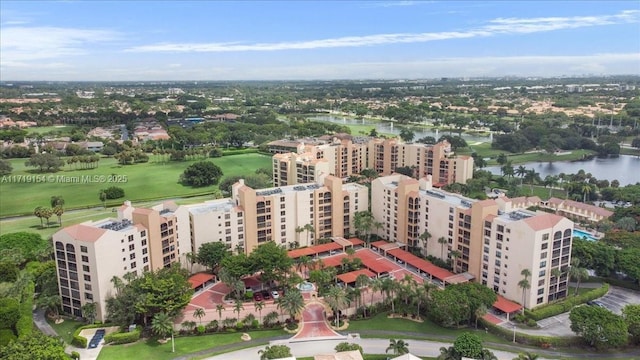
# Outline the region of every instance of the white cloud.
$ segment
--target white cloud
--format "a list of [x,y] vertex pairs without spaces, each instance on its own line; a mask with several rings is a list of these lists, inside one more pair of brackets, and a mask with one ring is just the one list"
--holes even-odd
[[138,46],[126,49],[127,52],[170,52],[177,53],[196,52],[233,52],[296,50],[330,48],[360,47],[404,43],[419,43],[442,40],[495,36],[496,35],[544,32],[585,27],[638,22],[640,15],[640,10],[627,10],[613,15],[584,16],[568,17],[514,18],[500,18],[489,21],[487,25],[467,30],[443,32],[408,33],[381,34],[361,36],[353,36],[315,40],[263,43],[169,43],[162,43]]
[[117,64],[112,67],[84,65],[80,68],[77,67],[44,72],[34,72],[32,68],[13,68],[11,75],[3,77],[8,80],[59,80],[63,81],[84,80],[102,81],[107,80],[138,81],[177,80],[266,80],[355,79],[366,79],[383,78],[387,79],[408,78],[414,79],[419,78],[498,76],[538,76],[545,77],[566,75],[605,74],[629,74],[640,75],[640,53],[607,53],[599,54],[550,56],[528,56],[450,57],[436,58],[418,61],[393,62],[320,63],[289,66],[263,66],[258,58],[255,63],[240,65],[226,64],[204,65],[184,64],[179,68],[167,67],[166,63],[156,65],[134,66],[123,67]]
[[375,1],[370,3],[366,3],[364,7],[373,8],[379,8],[400,7],[412,6],[426,3],[432,3],[432,1],[411,1],[406,0],[402,1]]
[[44,60],[57,59],[87,54],[86,45],[108,42],[118,38],[118,34],[112,31],[102,30],[50,27],[4,27],[0,35],[0,63],[4,67],[26,65],[38,60]]

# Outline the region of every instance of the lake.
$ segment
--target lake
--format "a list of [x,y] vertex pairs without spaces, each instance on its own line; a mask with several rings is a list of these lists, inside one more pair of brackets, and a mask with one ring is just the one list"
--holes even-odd
[[[329,115],[321,115],[317,116],[308,117],[309,120],[330,122],[338,124],[349,125],[373,125],[379,133],[389,133],[399,135],[401,129],[405,125],[396,125],[398,124],[388,120],[381,120],[375,121],[364,119],[358,119]],[[434,130],[420,129],[412,125],[407,125],[415,134],[415,140],[428,136],[433,137],[437,139],[443,135],[449,134],[449,130]],[[487,136],[470,135],[463,133],[462,138],[469,142],[491,142],[493,137]],[[458,134],[453,130],[452,135],[456,136]],[[356,136],[360,134],[352,134]]]
[[[561,173],[570,174],[574,174],[582,169],[586,173],[590,173],[599,180],[618,180],[621,186],[640,182],[640,157],[629,155],[622,155],[617,158],[596,158],[584,161],[560,161],[551,163],[543,162],[534,162],[522,164],[528,169],[533,169],[540,174],[541,179],[548,175],[557,175]],[[501,175],[500,166],[490,166],[483,169],[491,171],[494,174]],[[515,165],[514,168],[516,168],[521,165]]]

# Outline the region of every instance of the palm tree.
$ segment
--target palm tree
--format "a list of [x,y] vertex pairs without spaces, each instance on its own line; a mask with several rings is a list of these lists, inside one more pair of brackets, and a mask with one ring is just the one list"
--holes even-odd
[[298,265],[299,263],[300,267],[304,267],[303,278],[307,279],[309,270],[308,267],[312,260],[311,257],[305,255],[298,258]]
[[527,170],[523,165],[520,165],[519,167],[514,170],[515,174],[519,176],[521,178],[520,185],[521,187],[525,174],[526,176]]
[[216,305],[216,311],[218,312],[220,321],[222,320],[222,311],[226,309],[225,308],[223,304],[220,304]]
[[552,194],[553,188],[558,185],[558,177],[553,175],[547,175],[544,180],[544,182],[545,186],[549,186],[549,198],[551,198]]
[[462,254],[461,252],[457,250],[454,250],[450,252],[450,255],[452,259],[452,263],[454,271],[455,272],[457,272],[457,259],[462,256]]
[[284,296],[280,297],[277,301],[277,307],[287,313],[292,321],[296,319],[295,318],[301,311],[304,307],[304,300],[301,293],[295,287],[294,289],[287,291]]
[[46,312],[53,313],[56,320],[59,316],[59,311],[61,304],[61,300],[60,296],[56,295],[40,297],[37,298],[37,304],[39,308],[43,308]]
[[424,249],[425,256],[428,256],[428,243],[429,239],[433,236],[428,232],[430,231],[425,230],[419,237],[420,240],[422,240]]
[[97,308],[97,304],[94,302],[87,302],[89,303],[85,303],[81,308],[81,311],[84,318],[91,324],[93,324],[96,316]]
[[[361,274],[357,276],[355,283],[356,283],[356,287],[360,288],[367,287],[371,283],[371,279],[367,276],[363,274]],[[366,307],[363,299],[360,299],[362,304],[364,308],[364,315],[366,319]],[[361,292],[361,296],[364,295],[364,292]]]
[[587,199],[587,195],[591,193],[592,191],[591,185],[587,183],[584,183],[582,187],[581,191],[583,194],[583,203],[586,203]]
[[54,208],[58,206],[64,206],[65,202],[62,196],[51,196],[50,202],[51,206],[51,208]]
[[44,228],[43,219],[43,212],[44,208],[41,206],[39,206],[35,208],[33,214],[40,219],[41,223],[41,228]]
[[528,279],[528,277],[532,275],[531,274],[530,270],[525,268],[521,271],[521,275],[525,276],[524,277],[521,281],[518,282],[518,286],[522,289],[523,302],[523,306],[526,307],[526,290],[530,289],[530,283]]
[[587,269],[579,267],[579,263],[578,259],[575,259],[574,263],[569,269],[569,277],[575,280],[576,282],[576,286],[574,295],[577,295],[578,293],[581,281],[589,278],[589,275]]
[[259,312],[259,319],[261,323],[262,321],[261,311],[263,310],[263,309],[265,305],[265,302],[263,301],[257,301],[259,302],[254,302],[254,306],[255,310]]
[[167,335],[171,335],[172,345],[172,352],[175,352],[175,346],[173,334],[173,322],[171,317],[167,313],[163,312],[159,312],[153,317],[151,327],[152,331],[156,334],[166,339]]
[[[311,233],[315,233],[315,229],[312,223],[311,223],[304,225],[303,229],[307,231],[307,245],[309,245],[309,238]],[[314,237],[315,239],[315,236]]]
[[191,252],[187,252],[185,255],[186,260],[188,261],[190,266],[189,271],[189,273],[192,273],[193,266],[196,262],[197,258],[197,253]]
[[373,301],[374,293],[382,290],[382,282],[380,278],[374,278],[370,280],[370,285],[371,297],[370,306],[374,305],[373,304]]
[[555,283],[554,300],[558,299],[557,298],[558,286],[559,280],[562,275],[562,270],[561,272],[560,268],[553,268],[550,273],[552,277],[551,281],[552,280],[555,280]]
[[539,173],[536,172],[535,169],[531,169],[526,171],[525,178],[529,182],[531,194],[533,194],[533,184],[537,181],[539,181],[540,175],[539,177]]
[[440,350],[440,355],[436,358],[439,360],[457,360],[461,358],[461,357],[452,345],[449,347],[442,347],[438,350]]
[[441,246],[441,259],[444,260],[444,247],[448,242],[447,238],[443,237],[439,237],[437,241]]
[[242,300],[238,299],[236,299],[234,306],[233,312],[237,312],[238,314],[238,318],[240,315],[240,311],[244,310],[243,304]]
[[199,320],[200,325],[202,324],[202,320],[201,320],[206,314],[204,309],[202,308],[198,308],[194,311],[193,316]]
[[390,349],[392,351],[394,355],[401,355],[409,353],[409,352],[408,346],[410,345],[403,340],[401,339],[398,340],[394,339],[390,339],[390,343],[388,347],[386,348],[385,353],[388,353]]
[[62,226],[61,219],[62,215],[64,214],[64,210],[62,206],[57,206],[52,209],[53,214],[55,214],[58,218],[58,222],[60,227]]
[[334,312],[334,316],[336,323],[335,327],[339,327],[340,311],[347,306],[348,302],[348,298],[345,290],[341,288],[336,286],[331,286],[327,292],[324,299]]
[[122,280],[117,276],[113,276],[111,279],[111,281],[116,291],[116,296],[119,294],[124,287],[124,284]]

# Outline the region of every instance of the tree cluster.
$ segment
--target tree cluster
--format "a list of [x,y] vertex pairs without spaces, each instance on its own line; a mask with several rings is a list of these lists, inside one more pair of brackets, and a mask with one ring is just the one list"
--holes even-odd
[[133,273],[129,273],[122,279],[116,277],[112,279],[116,292],[114,297],[107,299],[107,306],[108,318],[117,324],[124,326],[135,322],[145,324],[158,313],[165,313],[172,317],[180,313],[190,302],[193,291],[188,280],[188,272],[177,265],[151,272],[144,272],[141,276],[137,276]]

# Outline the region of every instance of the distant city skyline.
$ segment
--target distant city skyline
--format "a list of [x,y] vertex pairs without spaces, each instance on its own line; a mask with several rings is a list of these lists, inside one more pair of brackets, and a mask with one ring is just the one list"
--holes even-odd
[[285,1],[281,2],[165,1],[25,1],[3,0],[0,4],[0,81],[104,81],[277,80],[386,79],[409,78],[529,76],[540,77],[595,75],[640,74],[640,4],[636,1],[507,2],[437,1],[343,1],[339,2]]

